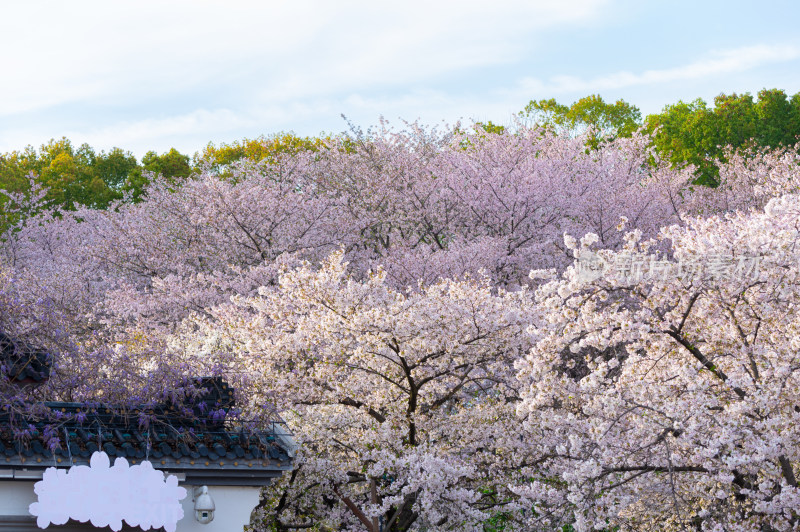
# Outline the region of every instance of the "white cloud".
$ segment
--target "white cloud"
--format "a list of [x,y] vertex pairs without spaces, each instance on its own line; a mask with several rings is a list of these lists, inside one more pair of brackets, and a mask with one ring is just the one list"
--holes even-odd
[[660,84],[683,81],[696,80],[727,74],[742,72],[768,64],[792,61],[800,58],[800,47],[788,45],[767,45],[763,44],[713,52],[703,59],[678,67],[655,70],[648,70],[638,74],[625,71],[588,79],[566,75],[553,76],[546,81],[531,77],[523,78],[513,90],[504,92],[527,95],[536,94],[555,95],[569,93],[580,93],[584,94],[602,91],[619,89],[636,86]]
[[240,131],[257,130],[264,124],[287,124],[292,119],[303,115],[303,106],[291,105],[286,107],[276,106],[255,111],[243,111],[227,109],[206,110],[202,109],[182,114],[157,118],[147,118],[139,120],[117,122],[90,129],[68,131],[64,134],[76,144],[87,143],[99,150],[118,146],[131,151],[140,158],[145,152],[161,146],[162,152],[167,146],[176,148],[184,153],[190,154],[200,149],[210,140],[216,141],[231,134],[238,136]]
[[[356,124],[374,125],[381,115],[397,127],[402,127],[402,122],[419,120],[426,124],[440,123],[445,119],[451,124],[460,119],[501,120],[508,114],[507,101],[488,101],[480,95],[453,96],[444,91],[426,89],[403,92],[395,96],[376,96],[354,92],[340,98],[312,97],[292,102],[247,108],[243,110],[231,109],[200,110],[169,116],[131,121],[121,121],[91,129],[67,131],[63,134],[77,145],[86,142],[98,151],[116,146],[129,150],[140,157],[147,151],[160,146],[162,151],[171,147],[191,155],[211,140],[218,144],[226,139],[254,138],[263,133],[293,130],[301,135],[316,135],[325,131],[333,133],[347,129],[347,124],[341,117],[342,112]],[[0,144],[12,141],[0,135]],[[33,132],[28,132],[28,137],[37,137]],[[48,138],[44,132],[40,137],[44,139]],[[469,114],[464,116],[464,110],[469,110]]]
[[482,0],[451,2],[409,0],[399,3],[346,0],[336,2],[286,1],[229,1],[187,0],[122,2],[53,0],[5,5],[0,23],[0,46],[13,52],[4,56],[4,82],[0,87],[0,117],[67,104],[119,106],[146,105],[165,97],[226,93],[227,97],[254,98],[271,103],[307,95],[357,90],[370,86],[413,82],[471,67],[512,61],[524,53],[522,45],[536,31],[565,24],[591,23],[608,0],[530,1],[522,0],[489,4]]
[[199,133],[206,134],[213,132],[222,133],[231,130],[251,126],[254,119],[228,109],[222,109],[211,111],[201,109],[190,113],[162,118],[151,118],[129,122],[125,121],[81,134],[78,130],[67,136],[82,137],[83,142],[100,144],[104,139],[113,138],[121,145],[127,145],[131,143],[137,143],[146,139],[155,140]]
[[[673,100],[679,88],[690,92],[704,83],[724,91],[737,73],[753,72],[759,83],[771,83],[760,66],[772,64],[790,80],[781,86],[791,90],[796,83],[783,64],[800,58],[798,45],[758,45],[712,52],[682,66],[638,71],[628,70],[595,77],[583,75],[586,57],[564,45],[581,33],[617,39],[627,12],[621,0],[519,0],[490,3],[483,0],[409,0],[391,3],[362,0],[316,1],[305,0],[241,1],[184,0],[123,2],[44,0],[8,3],[0,20],[0,46],[9,51],[4,58],[4,83],[0,85],[0,151],[9,151],[64,135],[77,144],[87,142],[98,150],[118,145],[141,156],[146,150],[176,148],[190,154],[210,141],[221,142],[289,129],[304,135],[345,130],[340,112],[360,125],[375,124],[381,114],[396,124],[399,118],[434,123],[471,118],[503,122],[532,98],[599,92],[621,94],[639,106],[643,95],[659,99],[653,107]],[[518,80],[520,65],[540,69],[541,75]],[[658,65],[661,58],[654,56],[649,64]]]
[[[294,130],[303,135],[315,135],[324,130],[334,132],[346,129],[346,124],[339,115],[343,112],[356,124],[375,124],[381,115],[398,125],[399,120],[418,120],[430,124],[446,121],[453,123],[460,119],[491,120],[502,123],[527,100],[538,95],[551,96],[568,93],[585,94],[638,86],[656,85],[701,79],[749,70],[770,63],[791,61],[800,57],[800,49],[796,47],[759,45],[709,53],[705,58],[680,67],[648,70],[640,73],[622,72],[589,79],[567,76],[553,76],[547,82],[526,78],[512,90],[498,90],[491,94],[468,91],[455,95],[443,90],[405,88],[392,94],[383,94],[379,91],[354,90],[340,79],[336,87],[342,94],[329,93],[310,81],[293,86],[287,81],[282,90],[273,88],[270,96],[244,102],[238,107],[209,107],[170,115],[102,123],[93,127],[68,129],[62,133],[76,144],[86,142],[98,150],[120,145],[141,157],[147,150],[174,147],[190,155],[211,140],[218,142],[269,132]],[[28,142],[37,144],[55,135],[44,127],[34,130],[11,132],[5,131],[0,134],[0,143],[13,150]],[[369,85],[368,80],[358,76],[358,68],[352,66],[355,86]],[[362,56],[352,61],[369,61]]]

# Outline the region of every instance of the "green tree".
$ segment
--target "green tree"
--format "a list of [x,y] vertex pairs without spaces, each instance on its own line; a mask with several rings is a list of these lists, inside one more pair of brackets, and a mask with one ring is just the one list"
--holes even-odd
[[184,178],[189,176],[192,172],[189,156],[182,154],[173,147],[167,152],[159,156],[155,151],[148,151],[142,159],[142,165],[144,169],[168,177],[179,177]]
[[697,183],[711,185],[716,182],[718,170],[709,158],[720,153],[716,146],[718,137],[711,117],[713,113],[702,99],[697,99],[687,104],[682,101],[665,107],[661,114],[647,116],[646,124],[650,132],[655,134],[653,142],[660,155],[670,161],[673,165],[692,164],[697,168]]
[[28,175],[35,170],[34,165],[37,157],[36,150],[31,146],[27,146],[23,151],[13,151],[9,153],[0,154],[0,190],[4,190],[12,192],[21,192],[26,191],[29,187]]
[[640,109],[620,99],[613,104],[605,102],[599,95],[591,95],[574,102],[569,108],[553,99],[545,100],[531,101],[520,114],[524,118],[544,126],[563,131],[569,134],[580,134],[591,128],[588,144],[592,149],[597,149],[600,144],[618,137],[630,137],[642,124]]
[[314,151],[318,150],[325,144],[326,140],[330,140],[330,136],[312,137],[299,137],[290,132],[285,132],[267,136],[261,136],[255,139],[245,139],[228,144],[223,143],[217,148],[213,143],[209,143],[201,153],[195,156],[195,165],[197,169],[202,164],[210,164],[212,171],[224,176],[231,176],[230,165],[238,161],[243,160],[275,162],[276,158],[283,154],[290,155],[309,150]]
[[52,205],[72,210],[74,203],[97,208],[106,208],[110,202],[118,196],[104,181],[97,172],[95,166],[97,157],[93,149],[85,143],[75,149],[67,138],[63,138],[57,141],[53,140],[41,147],[37,166],[40,185],[49,188],[47,199],[51,200]]
[[744,146],[750,143],[755,143],[758,119],[755,108],[755,103],[752,96],[748,93],[740,95],[734,93],[730,95],[721,94],[715,97],[713,113],[708,116],[717,141],[717,146],[728,145],[737,147]]
[[740,94],[720,94],[714,100],[714,107],[710,109],[701,98],[689,103],[680,102],[665,107],[660,114],[651,115],[645,120],[648,130],[655,133],[654,145],[660,154],[674,165],[691,164],[697,168],[695,183],[712,186],[717,186],[719,173],[715,161],[723,159],[725,147],[730,146],[735,149],[753,147],[785,148],[795,144],[800,134],[800,93],[789,99],[782,89],[764,89],[759,91],[757,101],[748,93]]
[[758,94],[758,102],[754,105],[757,119],[756,143],[760,146],[768,146],[772,147],[785,146],[790,146],[796,143],[800,134],[800,92],[789,99],[783,90],[775,89],[762,89]]
[[503,134],[506,130],[505,126],[495,124],[491,121],[487,122],[476,122],[475,126],[480,128],[484,131],[488,133],[495,134]]
[[542,99],[537,101],[531,100],[519,114],[522,117],[544,127],[553,128],[569,128],[569,121],[567,118],[570,108],[567,106],[559,103],[554,99],[550,99],[546,100]]
[[178,181],[187,178],[192,174],[193,170],[189,163],[189,156],[182,154],[174,148],[173,148],[159,156],[156,151],[148,151],[142,158],[141,165],[134,168],[130,171],[121,190],[131,193],[133,201],[137,201],[140,197],[149,180],[143,171],[151,172]]
[[31,146],[20,152],[16,151],[0,156],[0,189],[22,193],[30,188],[29,176],[33,176],[34,182],[48,189],[45,200],[52,208],[71,209],[75,203],[104,209],[116,195],[98,175],[95,166],[97,157],[93,149],[86,143],[76,149],[68,138],[62,138],[58,140],[53,139],[41,146],[38,152]]
[[140,168],[136,158],[131,152],[114,147],[107,154],[103,151],[96,156],[94,166],[96,174],[102,179],[111,190],[118,191],[122,190],[129,177],[135,170]]

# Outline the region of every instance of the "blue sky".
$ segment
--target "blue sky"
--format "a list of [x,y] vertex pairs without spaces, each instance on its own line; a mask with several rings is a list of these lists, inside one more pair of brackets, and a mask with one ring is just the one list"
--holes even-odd
[[246,2],[233,0],[41,1],[5,2],[0,13],[0,43],[4,52],[0,90],[0,153],[66,136],[76,144],[87,142],[97,150],[119,146],[141,157],[147,150],[167,151],[171,146],[191,155],[211,141],[217,144],[284,130],[307,136],[347,129],[342,114],[362,128],[377,124],[381,115],[399,128],[404,120],[433,124],[475,119],[504,124],[531,99],[555,98],[565,104],[596,92],[609,102],[622,98],[649,114],[660,111],[666,104],[702,98],[711,103],[716,94],[782,88],[789,94],[800,92],[800,2],[796,0],[735,1],[627,0],[470,1],[406,0],[398,2],[332,0]]

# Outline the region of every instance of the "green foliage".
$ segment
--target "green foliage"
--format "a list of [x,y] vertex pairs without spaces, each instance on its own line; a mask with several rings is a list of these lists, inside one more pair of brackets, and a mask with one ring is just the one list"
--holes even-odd
[[512,515],[508,512],[497,512],[489,519],[484,523],[484,532],[502,532],[506,530],[506,526],[508,525]]
[[[45,200],[51,208],[59,210],[71,210],[76,204],[101,209],[107,208],[111,201],[122,198],[125,191],[130,191],[136,199],[148,181],[142,171],[149,171],[171,177],[185,178],[193,172],[189,164],[189,157],[173,149],[162,155],[150,151],[143,158],[141,166],[132,153],[116,147],[107,152],[101,151],[98,155],[87,143],[75,148],[69,139],[62,138],[58,140],[52,139],[37,150],[30,145],[21,151],[0,154],[0,189],[12,192],[27,192],[30,188],[30,177],[37,184],[48,189]],[[5,201],[0,194],[0,206]]]
[[574,102],[569,108],[553,99],[535,101],[531,100],[519,116],[544,126],[562,131],[568,134],[578,134],[590,129],[591,133],[587,144],[593,149],[597,149],[601,143],[620,137],[630,137],[641,125],[641,114],[638,108],[620,99],[613,104],[607,103],[598,95],[591,95]]
[[15,151],[0,156],[0,189],[17,192],[27,191],[30,185],[27,177],[32,176],[38,184],[49,189],[45,199],[51,207],[63,209],[72,209],[74,204],[78,204],[104,208],[120,194],[112,190],[97,171],[96,165],[98,157],[90,146],[83,144],[76,149],[67,138],[57,140],[53,139],[41,146],[38,152],[31,146],[20,152]]
[[668,159],[673,165],[689,163],[697,168],[697,184],[711,184],[716,182],[716,168],[709,160],[709,155],[716,153],[715,136],[709,116],[711,112],[701,98],[689,103],[680,101],[676,104],[665,107],[661,114],[647,116],[646,125],[651,132],[656,131],[654,145],[661,156]]
[[483,523],[483,528],[484,532],[501,532],[506,531],[508,526],[513,522],[513,513],[502,509],[504,504],[511,502],[511,498],[507,497],[503,499],[498,498],[498,492],[496,488],[487,486],[478,490],[482,495],[482,499],[490,506],[498,508],[490,518]]
[[211,165],[212,171],[223,176],[231,176],[230,165],[241,160],[276,162],[280,155],[291,155],[304,151],[316,151],[322,148],[330,137],[299,137],[291,133],[280,133],[269,136],[261,136],[255,139],[245,139],[228,144],[221,144],[218,148],[212,143],[208,144],[201,154],[195,156],[196,168],[204,163]]
[[536,101],[532,100],[527,104],[523,111],[519,113],[521,117],[531,120],[535,123],[548,128],[555,128],[561,126],[566,126],[568,122],[567,116],[571,108],[559,103],[554,99],[548,100],[540,100]]
[[122,190],[131,175],[139,168],[139,164],[133,154],[127,151],[115,147],[108,153],[102,152],[96,156],[94,166],[96,174],[100,177],[111,190],[116,191]]
[[725,147],[730,146],[736,149],[752,146],[776,148],[792,146],[797,142],[800,134],[800,92],[789,99],[784,91],[777,89],[764,89],[759,92],[757,101],[749,94],[721,94],[714,99],[714,108],[709,108],[701,98],[689,103],[680,102],[665,107],[660,114],[647,116],[646,123],[648,131],[655,132],[654,145],[658,152],[674,165],[691,164],[697,168],[695,184],[716,186],[719,175],[715,160],[723,160]]
[[156,151],[149,151],[142,157],[142,165],[134,168],[130,171],[122,189],[131,194],[133,201],[138,201],[142,194],[145,186],[150,182],[145,172],[150,172],[179,181],[186,178],[192,174],[193,170],[189,163],[189,156],[182,154],[174,148],[172,148],[167,152],[159,156]]
[[187,155],[182,154],[173,147],[167,152],[159,156],[155,151],[148,151],[142,159],[142,163],[143,169],[167,177],[187,177],[192,173],[192,169],[189,163],[190,159]]
[[0,154],[0,189],[15,192],[21,192],[27,189],[29,185],[28,178],[28,174],[33,171],[33,167],[36,157],[36,151],[29,145],[24,151],[16,151],[4,154]]
[[480,128],[484,131],[488,133],[495,134],[500,134],[504,133],[506,129],[504,126],[495,124],[491,121],[485,123],[481,122],[476,122],[475,126]]

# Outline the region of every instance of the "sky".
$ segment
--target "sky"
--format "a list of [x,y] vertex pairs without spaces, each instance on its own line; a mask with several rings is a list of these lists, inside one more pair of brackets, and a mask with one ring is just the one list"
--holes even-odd
[[190,156],[206,146],[282,132],[311,136],[348,130],[348,123],[367,129],[384,118],[397,129],[414,120],[429,126],[476,120],[505,124],[531,100],[554,98],[565,105],[593,93],[609,101],[622,99],[638,107],[644,115],[660,112],[665,105],[701,98],[710,103],[716,95],[780,88],[791,94],[800,93],[800,1],[674,0],[381,1],[319,0],[261,1],[151,0],[53,1],[4,2],[0,14],[0,45],[4,52],[0,75],[0,153],[66,136],[76,145],[86,142],[97,151],[120,147],[140,157],[150,149],[162,154],[173,147]]

